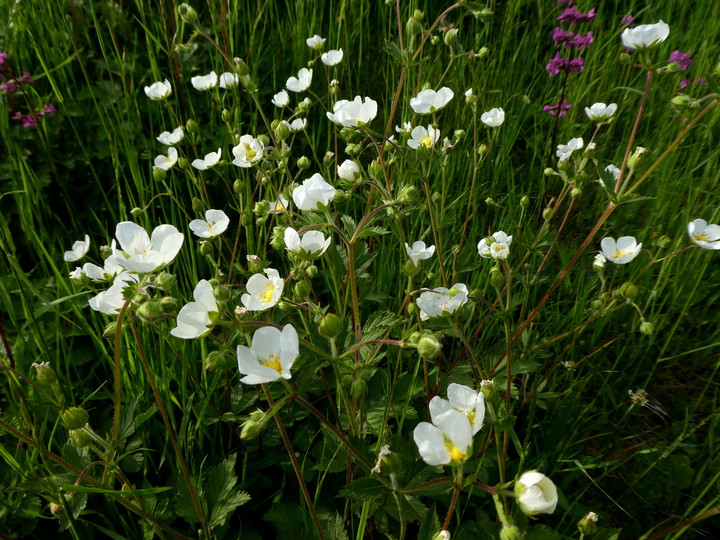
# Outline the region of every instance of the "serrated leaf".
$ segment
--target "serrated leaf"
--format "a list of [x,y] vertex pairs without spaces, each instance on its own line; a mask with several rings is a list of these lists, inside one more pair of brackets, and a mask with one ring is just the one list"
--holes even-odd
[[440,530],[441,526],[434,506],[427,509],[422,521],[418,535],[418,540],[432,540],[436,533]]
[[390,232],[389,230],[383,227],[379,226],[367,226],[359,233],[355,237],[355,241],[368,237],[373,236],[389,234]]
[[208,477],[206,495],[210,512],[210,524],[215,527],[224,525],[227,519],[237,507],[250,501],[250,495],[246,492],[235,489],[237,482],[237,477],[235,473],[235,467],[237,454],[233,454],[213,468]]
[[378,339],[384,335],[388,329],[390,329],[402,323],[404,319],[392,312],[385,310],[373,313],[368,319],[363,327],[361,337],[361,341],[369,341]]
[[378,480],[369,476],[369,478],[362,478],[343,488],[340,492],[341,495],[353,500],[364,501],[369,501],[374,499],[380,495],[384,485]]
[[387,39],[383,48],[397,63],[402,64],[402,55],[400,50],[398,46],[393,42]]

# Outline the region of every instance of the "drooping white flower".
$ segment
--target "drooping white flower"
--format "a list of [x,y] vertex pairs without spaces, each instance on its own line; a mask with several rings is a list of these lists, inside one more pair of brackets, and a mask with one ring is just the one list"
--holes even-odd
[[327,206],[334,198],[336,190],[331,185],[327,183],[319,173],[315,173],[312,177],[303,181],[302,185],[295,188],[292,193],[292,197],[295,204],[300,210],[318,210],[320,206]]
[[288,129],[291,133],[301,131],[306,127],[307,123],[307,118],[296,118],[289,122],[283,119],[282,122]]
[[278,302],[283,291],[284,283],[277,270],[270,268],[264,270],[266,277],[261,274],[255,274],[250,277],[246,285],[247,293],[241,296],[241,301],[247,310],[252,311],[262,311],[274,307]]
[[169,81],[166,78],[164,81],[160,81],[152,83],[149,87],[147,86],[144,87],[145,94],[152,100],[156,101],[165,99],[171,95],[172,91],[172,87]]
[[145,273],[154,271],[172,262],[181,248],[185,236],[172,225],[166,224],[160,225],[154,229],[151,236],[140,226],[132,222],[125,221],[120,223],[116,227],[116,237],[121,249],[114,249],[113,254],[116,258],[116,262],[124,268],[132,272]]
[[584,143],[582,137],[572,139],[566,144],[558,144],[556,154],[560,161],[567,161],[571,155],[574,151],[582,148]]
[[591,121],[596,122],[604,122],[613,116],[617,109],[617,104],[613,103],[607,105],[601,102],[593,104],[591,107],[585,107],[586,114]]
[[239,380],[245,384],[261,384],[275,381],[281,378],[291,379],[291,366],[299,355],[299,339],[296,331],[292,325],[288,324],[281,330],[270,326],[262,327],[254,332],[251,348],[241,345],[237,346],[238,367],[241,374],[246,376]]
[[221,210],[210,209],[205,212],[205,220],[196,219],[190,222],[189,227],[195,235],[201,238],[210,238],[222,234],[227,228],[229,224],[229,217]]
[[414,112],[421,114],[426,114],[433,113],[447,105],[454,95],[453,91],[446,87],[444,87],[437,91],[430,89],[424,90],[410,100],[410,105]]
[[705,249],[716,250],[720,250],[720,225],[714,224],[709,224],[703,219],[697,219],[689,223],[688,222],[687,230],[691,241],[700,247]]
[[325,237],[322,232],[314,230],[305,232],[301,237],[297,231],[291,227],[285,228],[284,239],[287,250],[296,253],[301,257],[307,259],[314,259],[320,257],[327,249],[331,242],[331,237]]
[[372,121],[377,114],[377,102],[370,98],[366,97],[356,96],[353,101],[343,100],[336,102],[333,108],[333,113],[327,112],[326,115],[332,122],[339,124],[345,127],[353,127],[362,126]]
[[182,140],[184,136],[184,131],[182,126],[180,126],[171,132],[165,131],[160,134],[157,139],[160,143],[167,146],[171,146],[176,144]]
[[235,159],[231,162],[235,165],[244,168],[251,167],[262,159],[264,152],[264,145],[262,141],[247,134],[240,137],[239,144],[231,149]]
[[469,456],[472,446],[472,428],[466,414],[452,410],[437,418],[431,415],[432,423],[422,422],[417,425],[413,432],[413,437],[422,458],[428,465],[435,466],[451,464],[458,465],[464,462]]
[[219,80],[219,84],[220,88],[229,90],[237,87],[239,83],[239,77],[237,74],[229,72],[225,72],[220,75]]
[[506,260],[509,254],[509,247],[512,241],[512,236],[508,236],[504,231],[499,231],[492,234],[493,241],[488,246],[488,238],[483,238],[478,244],[478,252],[481,257],[486,258],[492,258],[496,260]]
[[308,47],[315,50],[319,50],[323,48],[327,38],[323,38],[316,34],[309,38],[305,40]]
[[432,148],[437,140],[440,138],[440,130],[433,127],[432,125],[428,125],[428,127],[418,126],[413,129],[411,133],[411,137],[407,142],[408,146],[416,150],[421,146],[428,148]]
[[473,95],[473,90],[474,89],[470,88],[465,91],[464,96],[467,98],[471,98]]
[[167,171],[173,167],[177,161],[178,157],[178,153],[176,149],[171,146],[168,150],[167,156],[161,154],[155,157],[154,162],[153,169],[161,169]]
[[412,131],[412,126],[411,122],[407,121],[402,124],[402,126],[395,125],[395,131],[399,134],[406,135],[410,135]]
[[669,35],[670,30],[668,24],[661,20],[653,24],[640,25],[633,28],[626,28],[621,35],[622,42],[625,47],[631,48],[637,50],[644,50],[649,49],[664,41]]
[[433,255],[436,249],[434,245],[428,246],[422,241],[416,241],[410,246],[405,242],[405,248],[407,254],[413,262],[416,267],[420,260],[430,259]]
[[197,90],[201,91],[205,91],[210,89],[216,87],[218,83],[218,79],[217,75],[213,70],[209,74],[200,76],[195,76],[191,78],[191,83],[193,87]]
[[282,90],[274,95],[272,99],[272,103],[277,107],[282,108],[288,105],[289,101],[289,95],[286,90]]
[[545,475],[537,471],[527,471],[522,474],[515,483],[515,492],[519,506],[523,512],[529,515],[536,515],[541,513],[552,514],[556,507],[558,502],[557,489],[553,482]]
[[636,258],[642,247],[642,243],[638,244],[635,238],[631,236],[620,237],[616,240],[610,237],[606,237],[601,240],[601,250],[602,254],[607,260],[617,264],[625,264]]
[[286,84],[286,88],[291,91],[298,93],[307,90],[312,82],[313,70],[311,69],[303,68],[299,70],[297,77],[292,76],[287,80]]
[[94,310],[110,315],[117,315],[122,308],[126,301],[123,296],[123,292],[129,285],[138,281],[137,277],[129,272],[125,271],[115,277],[113,284],[109,289],[101,292],[92,298],[88,300],[90,307]]
[[602,271],[604,268],[605,264],[607,260],[603,254],[599,253],[597,255],[596,253],[593,263],[593,268],[597,271]]
[[604,170],[611,174],[616,181],[619,178],[620,174],[620,169],[613,164],[608,164],[610,165],[606,166]]
[[466,415],[471,426],[473,436],[482,428],[485,412],[484,394],[478,392],[469,387],[455,383],[451,383],[448,387],[447,393],[448,399],[446,400],[438,396],[433,397],[429,405],[430,414],[434,423],[441,419],[451,411],[457,411]]
[[71,262],[77,261],[85,256],[89,250],[90,246],[90,237],[86,234],[83,241],[75,241],[72,246],[71,250],[64,252],[64,261]]
[[283,212],[287,211],[288,205],[288,200],[280,193],[277,201],[271,202],[269,207],[268,212],[272,213],[276,213]]
[[206,170],[214,166],[220,161],[222,153],[222,149],[219,147],[217,152],[211,152],[205,155],[204,159],[196,159],[190,164],[195,168],[199,170]]
[[422,293],[416,300],[416,304],[420,310],[420,316],[423,321],[431,317],[447,316],[453,313],[468,301],[468,290],[465,284],[459,283],[455,283],[450,290],[442,286]]
[[489,127],[498,127],[504,122],[505,116],[504,110],[501,108],[494,108],[489,111],[485,112],[481,115],[481,122]]
[[334,66],[338,64],[342,61],[344,54],[342,48],[337,50],[331,50],[321,55],[321,60],[325,65],[330,66]]
[[208,281],[203,279],[198,282],[193,292],[194,301],[183,306],[179,312],[176,319],[176,327],[171,330],[171,335],[184,339],[194,339],[203,336],[210,332],[214,323],[214,319],[218,312],[218,306],[214,294],[212,286]]
[[338,176],[344,180],[349,181],[354,181],[360,173],[358,165],[354,161],[347,159],[343,163],[339,165],[337,170]]

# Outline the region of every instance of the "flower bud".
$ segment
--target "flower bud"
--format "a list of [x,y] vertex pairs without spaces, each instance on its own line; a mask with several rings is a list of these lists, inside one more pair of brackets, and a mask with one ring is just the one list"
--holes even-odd
[[231,371],[237,369],[237,357],[225,350],[216,350],[208,353],[203,359],[203,365],[205,370],[212,371]]
[[197,123],[192,119],[188,119],[185,126],[186,130],[191,133],[196,134],[199,132],[199,127]]
[[284,140],[290,136],[290,130],[288,126],[284,123],[278,122],[276,126],[273,128],[275,137],[279,140]]
[[500,288],[504,285],[505,281],[505,277],[502,271],[498,266],[494,266],[490,271],[490,284],[495,288]]
[[213,252],[213,246],[211,242],[207,241],[201,241],[199,244],[199,250],[202,255],[207,256],[212,254]]
[[240,438],[244,440],[251,440],[257,437],[260,433],[266,422],[266,414],[261,410],[257,410],[250,413],[250,418],[242,424],[241,434]]
[[582,194],[582,190],[580,188],[576,187],[573,187],[570,193],[571,198],[577,198]]
[[601,254],[597,254],[593,262],[593,270],[598,273],[602,273],[604,269],[605,264],[607,261],[605,257]]
[[519,529],[514,525],[503,524],[500,534],[500,540],[522,540],[523,535]]
[[[167,175],[166,171],[160,168],[155,168],[152,172],[153,178],[155,181],[160,182],[164,181]],[[137,214],[132,214],[135,215]]]
[[331,339],[337,337],[342,332],[344,325],[342,319],[335,314],[329,313],[323,317],[319,324],[318,331],[321,336]]
[[304,170],[305,170],[309,167],[311,163],[309,159],[305,156],[301,156],[296,162],[299,169]]
[[378,179],[383,177],[383,170],[382,166],[377,159],[371,162],[368,167],[368,173],[372,179]]
[[107,339],[114,339],[115,334],[117,325],[117,321],[113,321],[109,323],[108,324],[103,331],[102,336]]
[[309,296],[312,289],[310,283],[304,280],[301,280],[296,283],[293,290],[294,297],[299,300],[304,300]]
[[345,151],[348,155],[352,156],[358,154],[360,150],[360,146],[356,144],[352,143],[351,143],[346,146]]
[[412,203],[416,199],[417,195],[417,188],[412,185],[403,186],[397,193],[396,199],[399,203],[406,204]]
[[420,270],[420,266],[418,263],[417,267],[414,262],[410,258],[403,265],[402,272],[406,275],[410,277],[414,276],[418,274]]
[[613,297],[617,300],[624,300],[622,299],[633,300],[637,296],[638,292],[638,288],[634,283],[630,282],[626,282],[613,293]]
[[255,273],[262,273],[265,267],[265,262],[256,255],[247,255],[246,259],[248,263],[248,268],[250,272]]
[[244,186],[244,182],[243,180],[238,178],[233,183],[233,190],[235,193],[239,193],[243,190]]
[[311,279],[315,278],[318,274],[318,270],[317,266],[313,265],[311,265],[306,268],[305,272],[307,276]]
[[398,454],[391,451],[388,445],[384,445],[381,449],[378,455],[378,458],[375,465],[371,471],[374,474],[379,474],[383,473],[388,475],[399,471],[402,465],[400,457]]
[[435,35],[433,35],[430,40],[432,45],[436,45],[438,44],[440,40],[439,36]]
[[449,531],[445,530],[442,530],[438,532],[432,537],[432,540],[449,540],[451,539],[451,535]]
[[72,445],[78,448],[83,448],[89,445],[92,440],[92,436],[88,433],[86,429],[81,428],[79,429],[74,429],[69,431],[69,439]]
[[89,422],[89,415],[85,410],[79,407],[69,407],[61,412],[61,421],[68,430],[75,430],[83,427]]
[[597,531],[597,527],[598,515],[594,512],[590,512],[579,521],[577,525],[578,529],[582,535],[589,536],[594,535]]
[[516,482],[514,489],[518,504],[523,512],[528,515],[533,516],[542,513],[552,514],[557,506],[558,498],[557,489],[553,482],[545,475],[537,471],[529,471],[522,474]]
[[278,249],[283,249],[286,247],[284,237],[286,227],[282,226],[275,226],[272,231],[270,243],[273,248]]
[[442,201],[442,194],[439,192],[434,192],[431,197],[432,203],[437,205],[438,204]]
[[422,359],[431,360],[439,356],[442,350],[442,344],[433,334],[426,334],[418,340],[417,350]]
[[639,330],[643,335],[651,336],[654,332],[654,328],[653,324],[647,321],[643,320],[640,325]]
[[191,204],[193,211],[197,213],[202,213],[205,208],[205,206],[203,202],[197,197],[193,197]]
[[420,21],[413,16],[409,18],[406,24],[406,31],[409,35],[413,35],[418,34],[422,32],[422,26]]
[[477,151],[478,156],[482,159],[483,158],[487,155],[488,151],[488,147],[487,145],[483,143],[478,146]]
[[489,8],[486,7],[479,11],[477,17],[484,22],[488,22],[493,18],[494,14],[493,10]]
[[252,223],[253,220],[252,215],[250,212],[245,212],[241,214],[241,218],[240,222],[242,227],[249,227]]
[[624,52],[619,55],[618,59],[621,64],[628,64],[631,62],[631,58],[629,54],[626,52]]
[[458,28],[453,28],[449,30],[444,34],[444,43],[448,46],[453,46],[456,41],[456,37],[458,32]]
[[179,15],[183,22],[190,24],[194,24],[197,22],[198,18],[197,12],[191,6],[186,3],[183,3],[178,6],[177,10]]
[[530,202],[529,196],[525,195],[521,198],[520,203],[520,204],[522,208],[526,208],[529,206]]
[[38,383],[42,385],[50,385],[54,384],[58,380],[54,371],[50,366],[49,362],[42,362],[40,363],[33,363],[32,365],[36,370],[36,375]]
[[635,169],[639,164],[642,158],[641,156],[646,152],[646,149],[642,147],[636,147],[635,151],[628,160],[628,167],[631,169]]
[[350,389],[351,394],[354,399],[360,399],[366,394],[367,390],[367,382],[362,379],[357,379],[352,382]]
[[498,392],[495,385],[494,381],[485,379],[481,381],[480,390],[483,394],[486,402],[492,403],[498,395]]
[[679,94],[671,99],[671,103],[676,107],[681,110],[688,108],[690,104],[694,101],[691,97],[685,94]]
[[548,207],[543,210],[542,215],[543,219],[547,221],[548,220],[552,217],[553,213],[553,212],[552,208]]
[[165,271],[163,271],[156,276],[155,275],[154,282],[155,286],[164,291],[168,291],[172,289],[175,285],[176,281],[176,276]]
[[478,52],[476,55],[479,59],[483,59],[487,57],[489,54],[489,49],[486,47],[482,47]]
[[143,321],[150,322],[156,321],[164,316],[164,311],[159,301],[155,300],[149,300],[140,304],[136,309],[136,313]]

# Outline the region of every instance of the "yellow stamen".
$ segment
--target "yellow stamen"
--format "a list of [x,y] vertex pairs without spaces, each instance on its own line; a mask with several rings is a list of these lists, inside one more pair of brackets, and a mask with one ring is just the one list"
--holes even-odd
[[707,236],[703,233],[699,233],[694,235],[694,239],[697,241],[702,241],[707,242],[708,240]]
[[461,451],[457,446],[448,444],[446,442],[446,450],[451,460],[451,462],[455,462],[459,463],[463,462],[466,458],[466,454]]
[[432,140],[430,136],[431,135],[426,135],[426,136],[421,139],[420,138],[419,144],[420,144],[428,148],[432,147]]
[[269,354],[268,360],[260,360],[259,363],[276,371],[280,374],[282,371],[282,367],[279,356],[273,354]]
[[262,303],[266,304],[271,302],[273,294],[275,290],[275,286],[269,282],[265,286],[265,291],[259,293],[259,297]]
[[616,249],[614,253],[612,258],[615,259],[616,259],[620,258],[629,254],[629,252],[625,251],[618,250]]

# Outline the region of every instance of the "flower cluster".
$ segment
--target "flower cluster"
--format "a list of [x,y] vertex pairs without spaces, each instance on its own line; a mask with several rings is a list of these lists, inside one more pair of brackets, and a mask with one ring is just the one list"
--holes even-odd
[[546,69],[550,77],[557,76],[562,70],[569,73],[580,72],[584,71],[583,59],[580,57],[570,59],[561,57],[559,52],[548,62]]
[[552,31],[551,36],[554,42],[555,46],[564,45],[565,48],[574,48],[578,50],[581,50],[590,46],[594,41],[592,32],[582,33],[575,33],[564,30],[559,27],[557,27]]
[[596,8],[591,8],[587,13],[583,13],[578,10],[577,6],[571,5],[570,7],[565,9],[557,18],[558,21],[575,25],[592,22],[596,16]]
[[[25,85],[29,85],[36,84],[30,73],[24,71],[20,77],[13,77],[12,70],[8,58],[7,52],[0,50],[0,91],[5,94],[10,95],[23,92]],[[37,109],[31,106],[29,111],[24,112],[16,108],[14,100],[10,99],[9,103],[12,113],[13,111],[12,119],[24,128],[29,129],[37,128],[40,124],[44,116],[54,116],[57,111],[55,106],[51,104],[44,104],[41,108]]]
[[566,116],[567,111],[573,106],[567,102],[568,101],[564,99],[559,102],[553,105],[546,105],[543,107],[543,111],[548,113],[554,117],[558,117],[562,118]]

